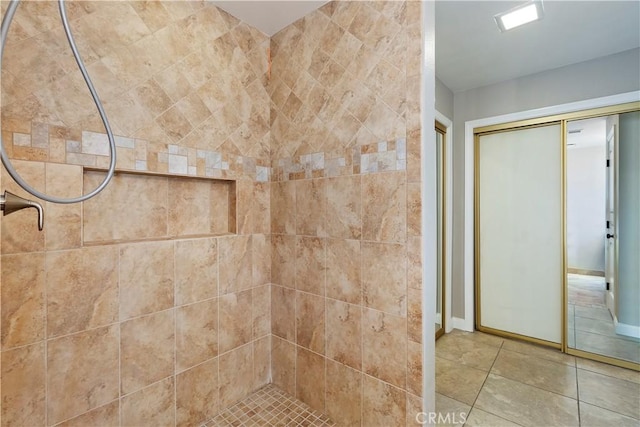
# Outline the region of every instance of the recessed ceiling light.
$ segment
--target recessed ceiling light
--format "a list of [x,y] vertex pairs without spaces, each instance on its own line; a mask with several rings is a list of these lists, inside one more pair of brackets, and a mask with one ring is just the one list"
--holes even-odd
[[494,18],[501,32],[504,32],[525,24],[531,22],[542,19],[544,11],[542,3],[542,0],[533,0],[529,2],[502,13],[495,15]]

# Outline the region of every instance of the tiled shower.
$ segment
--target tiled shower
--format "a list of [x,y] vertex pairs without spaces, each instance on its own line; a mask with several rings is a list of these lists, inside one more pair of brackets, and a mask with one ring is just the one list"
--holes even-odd
[[[330,2],[270,38],[206,1],[75,1],[68,4],[70,24],[116,135],[119,172],[105,191],[90,201],[74,205],[45,204],[45,230],[38,233],[34,212],[24,211],[1,219],[1,425],[199,426],[269,382],[340,425],[391,426],[410,424],[421,409],[422,359],[420,231],[420,70],[421,48],[420,1]],[[2,140],[20,174],[37,188],[58,196],[75,196],[99,183],[109,162],[105,133],[67,47],[55,2],[22,2],[9,34],[2,70]],[[26,197],[3,171],[2,188]]]

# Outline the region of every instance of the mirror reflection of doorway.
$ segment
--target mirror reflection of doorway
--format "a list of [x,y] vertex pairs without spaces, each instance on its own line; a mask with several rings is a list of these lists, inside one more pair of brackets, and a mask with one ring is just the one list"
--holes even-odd
[[446,267],[446,243],[445,234],[446,226],[445,222],[446,196],[446,160],[445,156],[446,150],[446,127],[437,120],[435,124],[436,138],[437,192],[437,210],[438,214],[437,223],[438,258],[437,263],[436,319],[435,330],[437,339],[445,333],[445,293]]
[[567,344],[569,348],[640,364],[640,149],[640,112],[636,112],[571,121],[567,125],[567,283],[568,287],[567,328]]

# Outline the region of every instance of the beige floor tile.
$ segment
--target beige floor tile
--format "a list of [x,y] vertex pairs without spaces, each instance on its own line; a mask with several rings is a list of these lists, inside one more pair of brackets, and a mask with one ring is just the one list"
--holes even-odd
[[629,416],[640,419],[640,384],[635,383],[580,369],[578,371],[578,388],[580,401],[596,405],[603,408]]
[[436,411],[437,415],[436,422],[436,426],[462,426],[467,418],[471,409],[471,406],[448,397],[439,393],[436,393]]
[[470,413],[465,424],[465,427],[516,427],[520,426],[520,425],[482,410],[477,408],[473,408]]
[[490,369],[498,353],[499,348],[490,346],[461,337],[455,336],[444,336],[436,342],[436,356],[445,359],[452,361],[471,367],[487,371]]
[[640,344],[636,342],[626,340],[598,334],[576,330],[576,348],[582,350],[598,354],[602,354],[621,359],[640,363]]
[[571,366],[575,366],[575,357],[565,354],[558,350],[537,345],[511,340],[505,340],[502,348],[508,350],[544,359],[566,364]]
[[449,335],[463,337],[470,340],[495,347],[500,347],[503,345],[504,339],[498,336],[488,334],[477,331],[472,332],[462,331],[455,328]]
[[612,320],[605,320],[595,319],[584,317],[575,317],[575,329],[579,331],[589,332],[604,335],[616,337],[615,328]]
[[436,357],[436,392],[440,393],[446,396],[467,404],[472,406],[478,394],[487,375],[487,372],[473,368],[467,367],[454,362]]
[[600,427],[605,426],[628,427],[636,427],[640,425],[640,421],[636,419],[583,402],[580,402],[580,419],[582,427]]
[[640,384],[640,372],[590,360],[581,358],[576,358],[577,368],[593,372],[595,372],[616,378],[633,382]]
[[533,386],[569,397],[577,399],[577,386],[576,371],[575,367],[556,362],[503,349],[498,356],[491,371],[494,374],[524,383]]
[[478,397],[475,407],[497,415],[508,420],[519,423],[525,426],[578,426],[578,406],[576,400],[492,374],[490,374]]
[[575,316],[578,317],[588,318],[606,321],[611,321],[611,315],[606,307],[590,307],[579,305],[575,305]]

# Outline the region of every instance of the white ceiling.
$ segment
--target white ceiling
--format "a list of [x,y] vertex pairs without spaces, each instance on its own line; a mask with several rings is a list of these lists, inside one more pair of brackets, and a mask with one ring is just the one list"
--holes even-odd
[[[640,0],[616,1],[606,0],[596,1],[576,1],[548,0],[544,2],[545,15],[544,19],[504,33],[497,29],[493,16],[525,1],[452,1],[440,0],[435,3],[436,15],[436,74],[441,81],[454,92],[479,87],[640,47]],[[260,0],[212,0],[214,4],[270,36],[300,18],[323,5],[326,1],[295,0],[283,1]]]
[[298,0],[283,0],[279,1],[267,0],[213,0],[212,3],[257,29],[269,36],[275,35],[278,31],[325,4],[327,0],[322,1]]
[[436,13],[436,74],[441,81],[454,92],[479,87],[632,49],[640,46],[640,1],[568,1],[548,0],[544,2],[545,16],[540,20],[501,34],[492,18],[496,14],[507,10],[525,1],[437,1],[435,5]]

